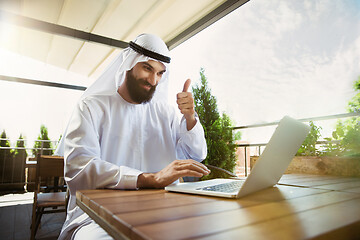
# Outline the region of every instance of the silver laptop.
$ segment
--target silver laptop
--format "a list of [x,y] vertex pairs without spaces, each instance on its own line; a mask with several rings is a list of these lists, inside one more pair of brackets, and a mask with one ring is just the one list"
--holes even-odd
[[215,179],[197,182],[189,182],[172,184],[164,188],[168,191],[187,193],[233,198],[239,198],[244,196],[275,185],[280,179],[305,139],[310,129],[309,126],[287,116],[285,116],[280,122],[263,152],[254,166],[249,175],[245,180],[231,179]]

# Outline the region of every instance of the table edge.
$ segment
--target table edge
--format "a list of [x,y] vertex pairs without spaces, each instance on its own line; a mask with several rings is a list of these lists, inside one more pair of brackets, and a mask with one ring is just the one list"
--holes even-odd
[[76,203],[85,213],[89,215],[91,219],[92,219],[98,224],[111,236],[115,239],[122,239],[126,240],[131,239],[119,231],[118,231],[107,221],[103,218],[101,217],[90,208],[86,205],[79,199],[78,198],[79,195],[82,196],[82,194],[78,192],[76,199]]

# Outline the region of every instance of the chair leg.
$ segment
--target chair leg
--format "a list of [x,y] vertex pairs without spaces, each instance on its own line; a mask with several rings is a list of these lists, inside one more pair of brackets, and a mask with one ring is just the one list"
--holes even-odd
[[31,229],[31,235],[30,239],[33,240],[35,239],[36,229],[35,230],[36,223],[37,213],[37,209],[35,204],[33,204],[32,216]]
[[35,220],[34,218],[34,214],[33,216],[33,220],[31,226],[31,240],[35,240],[35,237],[41,221],[41,219],[43,212],[44,208],[42,207],[40,207],[36,209],[35,216]]
[[38,229],[41,222],[41,220],[43,213],[44,209],[45,208],[42,207],[38,208],[38,211],[36,215],[35,230],[35,236]]

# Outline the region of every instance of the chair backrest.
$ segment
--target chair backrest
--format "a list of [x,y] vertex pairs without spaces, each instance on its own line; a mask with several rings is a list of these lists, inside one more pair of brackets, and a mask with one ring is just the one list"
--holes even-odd
[[60,177],[64,176],[64,158],[59,156],[54,156],[38,155],[37,160],[37,170],[36,172],[37,176],[42,177]]
[[54,156],[40,155],[41,154],[37,155],[36,177],[36,187],[38,191],[41,183],[41,182],[45,180],[50,178],[54,178],[58,180],[60,177],[64,177],[64,158],[59,156]]

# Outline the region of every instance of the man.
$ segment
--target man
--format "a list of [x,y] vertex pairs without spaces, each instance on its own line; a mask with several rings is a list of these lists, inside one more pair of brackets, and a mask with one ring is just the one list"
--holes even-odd
[[167,104],[166,100],[170,58],[168,49],[162,39],[150,34],[142,34],[129,44],[128,48],[121,52],[111,65],[93,85],[89,87],[82,97],[73,113],[62,142],[58,148],[58,156],[64,154],[65,162],[65,177],[70,194],[67,217],[58,239],[111,239],[107,233],[92,220],[75,204],[76,190],[101,188],[118,189],[162,188],[184,176],[194,176],[199,177],[209,174],[209,170],[201,162],[206,156],[207,149],[203,129],[194,111],[194,102],[191,93],[187,92],[190,84],[190,80],[185,81],[183,92],[177,94],[178,107],[183,115],[181,122],[177,117],[176,111]]

